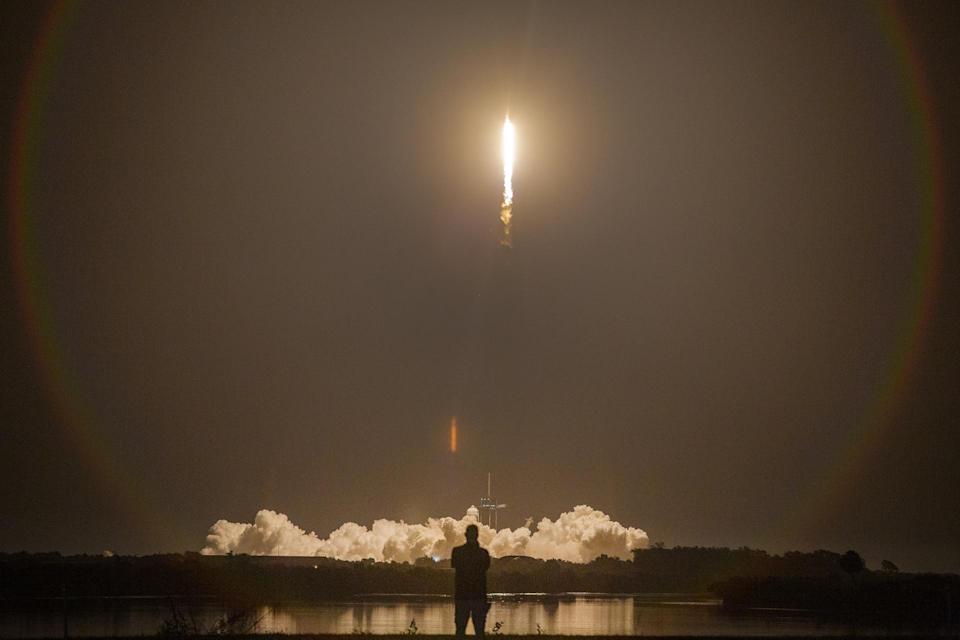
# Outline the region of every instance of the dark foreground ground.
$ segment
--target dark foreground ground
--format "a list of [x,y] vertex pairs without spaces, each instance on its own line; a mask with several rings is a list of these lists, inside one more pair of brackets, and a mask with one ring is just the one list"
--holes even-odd
[[[378,640],[411,640],[411,634],[352,634],[348,635],[328,634],[253,634],[227,636],[232,640],[344,640],[348,638],[361,636],[374,637]],[[647,635],[641,636],[648,639],[679,640],[736,640],[741,637],[751,640],[807,640],[815,637],[822,640],[848,637],[860,640],[890,640],[893,636],[851,634],[846,636],[839,635],[833,636],[706,636],[665,636]],[[500,634],[496,635],[488,633],[486,637],[507,640],[517,638],[528,640],[535,637],[539,640],[620,640],[632,636],[616,635],[612,636],[592,635],[519,635]],[[895,636],[905,638],[940,638],[957,636],[913,634]],[[457,636],[447,635],[414,634],[428,637],[432,640],[455,640]],[[134,636],[129,638],[117,637],[104,638],[103,640],[143,640],[145,636]],[[216,636],[182,636],[184,637],[211,638]],[[466,638],[474,637],[469,632]],[[85,638],[84,640],[101,640]]]

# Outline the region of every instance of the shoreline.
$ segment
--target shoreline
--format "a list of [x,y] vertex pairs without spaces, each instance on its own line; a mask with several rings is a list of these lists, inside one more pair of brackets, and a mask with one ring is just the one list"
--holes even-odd
[[[886,635],[853,633],[852,634],[771,635],[645,635],[641,636],[625,635],[591,635],[561,634],[557,635],[537,634],[496,634],[488,633],[485,637],[501,639],[524,638],[537,638],[541,640],[570,640],[574,639],[595,640],[620,640],[631,637],[641,637],[654,640],[734,640],[740,638],[752,640],[805,640],[855,637],[859,640],[875,640],[896,638],[936,638],[953,637],[934,633],[925,633]],[[370,633],[354,634],[271,634],[248,634],[227,636],[233,640],[334,640],[346,638],[373,637],[379,640],[409,640],[413,637],[426,637],[438,640],[455,640],[460,637],[476,637],[471,632],[463,636],[456,636],[452,634],[374,634]],[[77,640],[142,640],[147,637],[163,638],[163,636],[108,636],[106,637],[83,637]],[[179,640],[189,638],[209,638],[222,636],[204,635],[170,636]],[[35,640],[53,640],[60,636],[53,636],[48,639],[42,638]]]

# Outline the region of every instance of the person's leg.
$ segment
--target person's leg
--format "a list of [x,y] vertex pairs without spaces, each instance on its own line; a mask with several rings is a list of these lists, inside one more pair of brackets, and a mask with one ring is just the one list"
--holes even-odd
[[461,599],[455,599],[455,619],[456,635],[461,636],[465,635],[467,622],[470,615],[470,611],[469,602]]
[[489,603],[484,599],[481,599],[472,601],[471,611],[471,615],[476,636],[481,637],[485,636],[485,623],[489,607]]

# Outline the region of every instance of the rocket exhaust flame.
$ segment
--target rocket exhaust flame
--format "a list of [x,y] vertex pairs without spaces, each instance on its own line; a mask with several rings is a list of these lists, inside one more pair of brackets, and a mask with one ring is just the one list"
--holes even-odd
[[501,149],[504,174],[503,206],[511,206],[513,201],[512,177],[515,157],[515,128],[508,115],[504,122],[502,133]]
[[451,453],[456,453],[458,448],[457,437],[457,420],[455,416],[451,419],[450,430],[450,449]]
[[503,164],[504,184],[500,218],[504,226],[503,237],[501,241],[502,246],[512,247],[511,234],[511,227],[513,196],[512,178],[515,158],[515,128],[508,115],[502,128],[501,151]]

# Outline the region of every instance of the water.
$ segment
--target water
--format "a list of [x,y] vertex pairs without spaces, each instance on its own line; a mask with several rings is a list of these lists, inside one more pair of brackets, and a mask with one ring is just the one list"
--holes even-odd
[[[911,632],[907,629],[888,629],[859,625],[855,630],[846,624],[820,619],[804,611],[758,611],[735,615],[722,611],[719,601],[707,597],[676,594],[618,595],[572,594],[553,596],[532,594],[514,595],[493,595],[487,626],[488,633],[497,621],[502,622],[501,632],[511,634],[564,634],[603,635],[696,635],[765,636],[892,635]],[[357,632],[380,634],[405,632],[414,619],[419,634],[453,634],[453,604],[448,598],[413,596],[367,597],[346,602],[291,603],[257,607],[254,617],[260,617],[258,632],[351,634]],[[152,635],[171,614],[171,601],[159,598],[86,599],[69,600],[68,630],[71,637]],[[0,637],[42,638],[63,636],[63,618],[60,600],[0,603]],[[192,617],[201,625],[209,629],[228,611],[223,604],[211,601],[178,602],[179,611]]]

